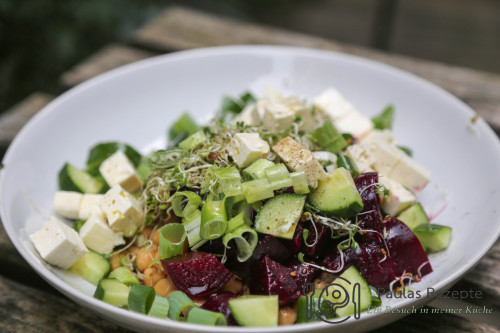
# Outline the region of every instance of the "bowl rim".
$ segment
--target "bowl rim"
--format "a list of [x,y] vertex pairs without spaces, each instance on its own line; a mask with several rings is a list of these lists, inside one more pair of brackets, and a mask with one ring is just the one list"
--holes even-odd
[[[15,235],[13,223],[8,223],[6,209],[2,199],[4,195],[4,180],[8,174],[11,157],[22,143],[24,137],[29,135],[31,128],[37,125],[38,120],[52,113],[61,104],[84,91],[91,89],[106,81],[111,80],[127,73],[140,70],[147,67],[153,67],[166,62],[183,61],[187,59],[209,56],[259,54],[273,57],[277,55],[313,57],[347,61],[357,65],[366,66],[382,70],[419,84],[427,90],[433,90],[460,112],[472,117],[475,113],[470,107],[453,95],[439,86],[411,73],[384,63],[354,55],[325,50],[290,46],[264,45],[230,45],[186,50],[159,55],[122,66],[96,76],[70,89],[57,97],[33,116],[23,127],[9,146],[2,161],[4,167],[0,172],[0,216],[8,236],[19,253],[40,276],[58,290],[80,305],[84,304],[90,310],[96,313],[110,312],[115,316],[125,316],[139,323],[152,324],[157,328],[173,328],[181,331],[194,330],[201,332],[232,332],[236,331],[247,332],[303,332],[307,330],[325,328],[328,324],[321,322],[274,327],[237,327],[204,326],[150,317],[113,306],[98,300],[70,286],[58,277],[46,266],[24,251],[24,247]],[[441,290],[448,287],[459,279],[475,266],[494,244],[500,235],[500,223],[497,223],[488,241],[483,243],[481,250],[476,252],[472,259],[443,279],[433,284],[436,290]],[[487,137],[487,141],[495,142],[497,152],[500,156],[500,141],[495,133],[484,120],[480,119],[476,124],[478,130]],[[337,325],[346,328],[357,323],[366,322],[381,314],[364,314],[359,320],[349,321]],[[419,303],[423,306],[425,302],[407,299],[394,306],[398,308],[404,308]],[[397,319],[391,319],[387,315],[387,324]]]

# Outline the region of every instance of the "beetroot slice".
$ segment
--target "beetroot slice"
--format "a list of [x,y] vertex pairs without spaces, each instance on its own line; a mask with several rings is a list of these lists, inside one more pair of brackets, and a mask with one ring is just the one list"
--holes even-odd
[[219,291],[230,279],[233,275],[229,270],[225,268],[213,254],[200,252],[189,252],[185,254],[162,260],[162,264],[174,284],[176,288],[195,298],[203,298]]
[[[343,251],[344,257],[344,267],[339,273],[346,269],[351,265],[354,265],[369,284],[383,290],[388,291],[390,286],[391,282],[399,278],[405,273],[410,273],[414,276],[418,275],[423,276],[432,272],[432,268],[429,262],[426,254],[417,238],[409,228],[403,223],[395,218],[389,218],[379,222],[372,216],[368,222],[378,224],[381,230],[380,234],[370,232],[363,235],[357,234],[355,238],[359,246],[358,250],[348,249]],[[322,264],[329,269],[334,270],[338,270],[341,266],[341,259],[338,250],[336,249],[329,252],[325,257]],[[382,237],[383,233],[387,235],[385,239],[385,245]],[[388,255],[383,255],[385,251]]]
[[240,295],[230,292],[223,292],[209,298],[200,308],[216,312],[222,313],[227,319],[229,325],[238,325],[236,321],[232,315],[229,306],[229,300],[236,297]]
[[274,295],[278,295],[280,305],[286,304],[299,298],[303,293],[303,285],[307,282],[311,282],[317,272],[316,268],[296,262],[288,267],[282,265],[266,256],[259,262],[249,286],[252,294]]
[[363,202],[363,212],[374,210],[377,212],[380,212],[380,207],[376,191],[377,185],[369,186],[373,184],[378,183],[378,173],[374,172],[368,172],[362,174],[354,179],[355,184]]
[[[309,231],[307,240],[307,244],[314,246],[307,246],[304,242],[301,247],[301,251],[307,256],[313,258],[321,254],[326,244],[331,237],[331,229],[323,224],[309,221],[303,224]],[[312,223],[315,223],[316,229],[312,225]],[[316,230],[317,230],[318,236],[316,240]]]

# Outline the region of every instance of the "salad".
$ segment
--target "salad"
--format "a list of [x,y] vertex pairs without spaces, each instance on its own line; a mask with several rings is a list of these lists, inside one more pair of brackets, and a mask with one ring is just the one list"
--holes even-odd
[[[42,229],[30,236],[36,250],[47,263],[73,272],[96,286],[94,297],[113,305],[155,317],[208,325],[275,326],[346,317],[381,305],[380,294],[411,292],[410,285],[433,271],[426,253],[446,250],[451,238],[451,228],[431,223],[417,197],[430,180],[430,172],[411,157],[411,149],[398,145],[391,132],[394,108],[389,106],[373,119],[366,118],[334,88],[329,88],[308,102],[296,96],[285,97],[273,90],[267,91],[258,99],[248,92],[235,99],[225,97],[219,111],[209,124],[201,127],[185,112],[168,131],[168,146],[143,156],[129,145],[117,142],[101,142],[90,149],[85,169],[66,163],[59,172],[59,188],[54,197],[55,214],[46,221]],[[74,221],[70,228],[63,218]]]

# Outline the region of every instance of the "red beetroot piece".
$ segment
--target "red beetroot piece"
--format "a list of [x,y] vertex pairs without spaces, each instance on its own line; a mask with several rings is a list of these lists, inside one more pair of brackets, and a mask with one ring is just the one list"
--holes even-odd
[[372,184],[378,183],[378,173],[374,172],[368,172],[360,175],[354,179],[355,184],[363,202],[363,212],[374,210],[380,214],[380,207],[376,190],[378,186]]
[[229,306],[229,300],[233,298],[240,296],[231,292],[223,292],[209,298],[200,308],[216,312],[222,313],[227,319],[229,325],[237,325],[236,321],[232,315]]
[[281,305],[288,303],[297,299],[303,294],[303,287],[304,283],[311,282],[317,272],[316,268],[301,263],[297,263],[288,267],[282,265],[266,256],[259,262],[249,286],[252,294],[275,295],[279,295],[279,301]]
[[[322,253],[325,245],[331,237],[331,229],[324,225],[324,224],[308,221],[303,223],[303,228],[307,228],[308,230],[307,244],[311,245],[313,246],[308,246],[302,241],[301,251],[307,256],[312,258],[316,257]],[[313,222],[316,228],[314,228],[312,224]],[[316,229],[318,234],[316,239]]]
[[221,289],[230,279],[233,275],[229,270],[225,268],[213,254],[200,252],[189,252],[185,254],[162,260],[162,264],[174,284],[176,288],[195,298],[202,298],[215,293]]

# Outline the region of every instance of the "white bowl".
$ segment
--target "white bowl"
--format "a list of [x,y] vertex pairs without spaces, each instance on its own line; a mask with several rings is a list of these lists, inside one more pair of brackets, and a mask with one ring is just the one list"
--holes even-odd
[[[433,222],[453,227],[452,243],[446,251],[430,256],[434,272],[413,286],[424,293],[427,287],[442,289],[450,286],[474,266],[493,244],[500,233],[498,206],[500,199],[500,142],[483,119],[470,126],[473,111],[454,97],[436,86],[403,71],[365,59],[331,52],[287,47],[253,46],[235,46],[186,51],[152,58],[106,73],[79,86],[62,95],[33,117],[17,136],[5,155],[0,187],[2,221],[10,238],[23,257],[45,280],[74,301],[108,319],[128,328],[139,330],[158,330],[174,332],[302,332],[336,330],[352,332],[367,330],[390,323],[401,316],[381,314],[365,314],[358,320],[353,319],[333,327],[323,322],[274,328],[227,328],[200,326],[152,318],[111,306],[93,298],[93,286],[74,275],[43,263],[27,237],[42,226],[44,219],[52,213],[52,199],[57,187],[57,173],[66,160],[78,166],[83,166],[89,147],[100,141],[119,140],[143,149],[162,142],[168,127],[181,111],[188,110],[201,122],[207,121],[216,109],[223,94],[236,95],[248,89],[259,93],[269,83],[284,91],[311,97],[330,86],[336,87],[362,112],[368,116],[378,113],[389,103],[396,105],[395,135],[399,142],[412,148],[416,159],[433,171],[432,181],[422,195],[422,200],[435,205],[437,211],[447,198],[448,206]],[[395,309],[423,305],[431,299],[425,297],[415,300],[384,300],[385,304]]]

